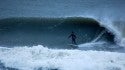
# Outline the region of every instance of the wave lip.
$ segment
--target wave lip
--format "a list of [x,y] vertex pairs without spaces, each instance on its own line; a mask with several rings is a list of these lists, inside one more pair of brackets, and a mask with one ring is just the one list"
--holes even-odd
[[0,48],[0,59],[2,63],[4,63],[5,66],[8,67],[16,68],[20,70],[33,70],[42,68],[46,70],[50,69],[67,70],[99,70],[115,70],[119,69],[120,70],[124,70],[125,68],[125,57],[124,53],[111,52],[99,51],[89,51],[71,50],[63,50],[49,49],[44,47],[40,45],[39,46],[27,47],[22,47],[8,48],[10,49],[3,47],[5,48]]

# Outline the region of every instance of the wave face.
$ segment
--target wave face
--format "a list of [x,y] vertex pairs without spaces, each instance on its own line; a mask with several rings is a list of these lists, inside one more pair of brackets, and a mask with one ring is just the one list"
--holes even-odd
[[16,47],[12,48],[0,47],[0,61],[1,59],[0,66],[1,70],[125,70],[125,57],[124,53],[111,52],[99,51],[90,51],[72,50],[67,50],[61,49],[63,50],[49,49],[44,47],[40,45],[39,46],[27,47]]
[[104,27],[100,26],[100,23],[95,20],[90,18],[76,17],[58,18],[25,18],[21,17],[23,18],[11,18],[1,19],[0,22],[0,45],[3,46],[11,47],[16,46],[26,46],[41,45],[48,46],[50,48],[69,48],[68,44],[71,44],[71,40],[67,37],[72,33],[70,32],[74,31],[77,37],[77,43],[80,44],[93,41],[105,41],[109,43],[114,43],[114,34],[110,32],[109,31],[109,30]]

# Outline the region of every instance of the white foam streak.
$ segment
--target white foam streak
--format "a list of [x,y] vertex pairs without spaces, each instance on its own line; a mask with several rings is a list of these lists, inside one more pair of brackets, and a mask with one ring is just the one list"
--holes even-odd
[[101,41],[103,42],[93,42],[81,44],[78,45],[78,47],[84,47],[82,48],[86,47],[90,47],[99,46],[101,46],[102,48],[103,44],[107,43],[105,42]]

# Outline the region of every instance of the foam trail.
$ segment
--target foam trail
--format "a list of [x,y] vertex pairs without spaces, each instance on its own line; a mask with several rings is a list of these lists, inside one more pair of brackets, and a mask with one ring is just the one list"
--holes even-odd
[[46,70],[56,69],[59,70],[125,70],[125,54],[123,53],[112,52],[96,51],[89,51],[71,50],[63,50],[49,49],[44,47],[40,45],[36,46],[30,47],[24,47],[6,48],[0,48],[0,59],[2,63],[4,63],[5,66],[8,67],[16,68],[22,70],[41,70],[39,69]]
[[105,46],[103,44],[107,43],[102,41],[101,41],[99,42],[92,42],[81,44],[78,45],[78,47],[91,47],[98,46],[102,46],[100,47]]

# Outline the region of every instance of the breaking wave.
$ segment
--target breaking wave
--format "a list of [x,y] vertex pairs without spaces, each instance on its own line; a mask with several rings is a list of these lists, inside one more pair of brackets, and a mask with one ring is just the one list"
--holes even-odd
[[[116,22],[100,21],[90,18],[76,17],[56,18],[32,18],[21,17],[17,18],[12,18],[0,19],[0,66],[0,70],[125,70],[125,52],[124,54],[125,47],[124,49],[125,43],[125,36],[124,31],[125,27],[124,22],[118,21]],[[67,39],[69,35],[73,30],[77,36],[77,40],[78,46],[77,44],[78,49],[72,49],[73,47],[67,45],[71,44],[71,40]]]
[[111,44],[116,44],[114,39],[116,34],[106,27],[99,22],[91,18],[76,17],[58,18],[32,18],[21,17],[17,18],[11,18],[1,19],[0,22],[0,29],[0,45],[3,46],[9,47],[18,46],[26,46],[41,45],[48,46],[50,48],[64,48],[68,49],[69,48],[68,44],[71,44],[71,40],[67,38],[73,30],[74,31],[77,37],[77,44],[81,44],[85,43],[92,42],[104,41]]

